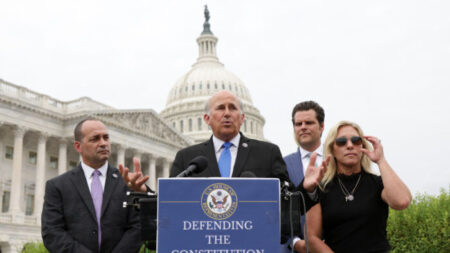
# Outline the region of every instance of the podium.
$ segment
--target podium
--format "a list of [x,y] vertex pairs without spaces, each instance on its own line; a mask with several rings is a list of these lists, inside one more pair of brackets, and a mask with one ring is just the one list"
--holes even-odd
[[278,179],[257,178],[161,178],[158,184],[158,214],[157,253],[220,252],[278,252],[280,245],[280,192]]

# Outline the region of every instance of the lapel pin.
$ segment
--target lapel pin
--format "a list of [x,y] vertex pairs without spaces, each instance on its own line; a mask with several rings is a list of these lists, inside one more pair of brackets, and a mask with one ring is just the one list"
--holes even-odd
[[118,175],[115,173],[112,174],[113,178],[118,178]]
[[247,143],[243,143],[242,145],[245,149],[246,147],[247,149],[248,145]]

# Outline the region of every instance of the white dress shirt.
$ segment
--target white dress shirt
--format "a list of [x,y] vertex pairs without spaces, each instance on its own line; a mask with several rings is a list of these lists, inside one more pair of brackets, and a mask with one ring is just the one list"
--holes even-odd
[[[89,191],[91,191],[92,175],[95,169],[92,168],[81,161],[81,165],[85,176],[86,178],[89,189]],[[103,191],[104,190],[106,178],[106,176],[108,165],[108,161],[106,161],[106,162],[103,166],[98,169],[101,173],[101,174],[99,177],[102,187]]]
[[312,152],[308,151],[304,149],[300,146],[299,147],[302,160],[303,168],[303,174],[305,175],[306,170],[309,164],[311,155],[315,152],[317,153],[316,162],[316,166],[318,166],[322,163],[323,159],[323,147],[321,144],[317,149]]
[[[231,159],[230,170],[230,177],[232,176],[236,159],[240,138],[240,133],[233,138],[233,139],[229,141],[229,142],[233,144],[230,146]],[[220,156],[224,148],[222,146],[225,142],[219,139],[213,135],[213,138],[212,138],[217,161],[219,161]]]
[[[303,169],[303,175],[305,175],[307,167],[308,167],[310,160],[311,155],[315,152],[317,153],[316,162],[315,161],[316,166],[320,165],[322,163],[323,159],[323,147],[321,144],[317,149],[312,152],[306,150],[299,146],[302,161]],[[291,243],[291,247],[294,248],[296,243],[300,240],[301,240],[299,237],[295,236],[292,241]],[[310,199],[315,200],[317,197],[316,192],[316,188],[313,193],[308,193],[308,197],[309,195]],[[306,224],[302,224],[303,227]]]

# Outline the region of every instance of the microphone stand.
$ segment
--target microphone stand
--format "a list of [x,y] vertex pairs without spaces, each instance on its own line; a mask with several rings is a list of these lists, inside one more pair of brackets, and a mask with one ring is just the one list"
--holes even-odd
[[156,250],[156,244],[157,222],[157,194],[149,192],[141,193],[143,192],[126,192],[129,197],[128,201],[123,203],[123,208],[133,207],[139,212],[141,228],[141,234],[144,244],[144,252],[148,253],[152,250]]
[[[304,196],[302,192],[301,191],[297,191],[293,192],[289,191],[289,183],[285,182],[282,186],[282,190],[281,194],[282,196],[285,200],[289,200],[289,220],[290,234],[290,238],[294,238],[294,232],[293,211],[293,197],[296,196],[300,196],[302,200],[303,214],[304,212],[305,218],[305,223],[306,223],[306,206]],[[307,228],[306,224],[300,224],[303,226],[304,230],[304,239],[305,241],[306,253],[310,252],[309,251],[307,233]],[[292,245],[291,249],[291,253],[294,253],[294,246],[296,245]]]

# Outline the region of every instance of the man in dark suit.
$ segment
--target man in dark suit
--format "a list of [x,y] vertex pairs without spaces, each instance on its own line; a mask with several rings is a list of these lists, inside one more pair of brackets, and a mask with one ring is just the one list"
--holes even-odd
[[[298,145],[297,151],[284,157],[284,158],[291,182],[297,187],[303,179],[306,168],[310,162],[313,153],[315,153],[315,163],[321,163],[323,159],[323,148],[321,144],[321,138],[324,128],[324,122],[325,114],[323,108],[317,103],[313,101],[304,101],[294,106],[292,113],[292,120],[295,139]],[[292,238],[287,246],[285,246],[282,252],[287,253],[291,252],[290,247],[293,247],[295,251],[301,253],[306,251],[303,229],[302,226],[300,236]],[[304,215],[301,218],[301,224],[305,224]]]
[[118,170],[108,165],[108,160],[110,153],[110,146],[109,135],[104,124],[96,119],[87,119],[80,122],[75,128],[75,137],[74,148],[80,153],[82,160],[78,167],[55,178],[48,180],[46,184],[43,210],[42,215],[42,236],[45,247],[51,252],[75,252],[79,253],[104,252],[137,252],[141,246],[139,216],[132,207],[123,208],[122,203],[127,200],[126,192],[128,189]]
[[[245,171],[249,171],[253,173],[258,177],[271,177],[278,178],[283,181],[288,181],[288,175],[279,149],[276,145],[252,139],[246,138],[239,130],[244,121],[244,115],[242,112],[240,102],[235,95],[227,91],[221,91],[214,94],[209,100],[206,105],[204,117],[204,121],[212,128],[213,135],[208,141],[186,148],[178,152],[176,156],[171,169],[170,176],[174,177],[187,168],[191,160],[196,157],[201,155],[208,158],[208,167],[200,173],[191,175],[194,177],[238,177]],[[224,143],[229,143],[230,164],[228,169],[220,168],[220,156],[225,149]]]
[[[244,171],[249,171],[258,177],[271,177],[278,178],[282,181],[289,181],[288,174],[278,146],[265,142],[247,138],[239,131],[245,116],[241,109],[241,103],[235,95],[228,91],[220,91],[212,95],[205,106],[204,120],[212,129],[213,135],[208,141],[182,149],[177,153],[170,172],[171,177],[176,176],[188,167],[191,160],[196,157],[202,155],[208,157],[208,167],[203,171],[199,173],[193,173],[193,177],[240,177]],[[312,193],[323,176],[326,166],[325,162],[319,166],[310,166],[302,183],[298,188]],[[228,148],[230,159],[229,164],[229,168],[222,168],[221,156],[227,152]]]

